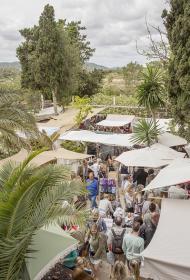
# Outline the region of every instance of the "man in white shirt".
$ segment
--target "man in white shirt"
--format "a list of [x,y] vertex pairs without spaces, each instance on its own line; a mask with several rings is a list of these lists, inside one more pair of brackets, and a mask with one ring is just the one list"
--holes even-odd
[[100,166],[98,162],[97,163],[97,159],[94,159],[93,161],[93,165],[88,167],[94,172],[94,175],[95,179],[98,179],[99,175]]

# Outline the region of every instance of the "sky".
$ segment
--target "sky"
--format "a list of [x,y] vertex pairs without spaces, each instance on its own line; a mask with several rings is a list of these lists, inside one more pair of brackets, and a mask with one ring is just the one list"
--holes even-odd
[[[143,64],[146,64],[146,58],[138,54],[136,50],[136,41],[140,49],[146,49],[149,43],[147,35],[146,24],[146,19],[151,25],[163,27],[161,16],[163,8],[166,8],[166,0],[51,0],[47,1],[41,0],[0,0],[0,61],[16,61],[16,49],[22,39],[18,31],[25,27],[30,27],[37,23],[44,6],[49,3],[54,6],[56,18],[65,18],[69,21],[74,20],[80,20],[83,26],[87,27],[86,33],[92,47],[96,49],[94,54],[90,61],[102,65],[109,67],[116,67],[123,66],[132,61],[136,61]],[[154,30],[153,33],[156,41],[159,37]]]

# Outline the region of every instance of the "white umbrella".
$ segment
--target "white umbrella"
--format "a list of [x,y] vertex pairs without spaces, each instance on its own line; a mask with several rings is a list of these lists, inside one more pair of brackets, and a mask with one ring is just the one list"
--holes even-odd
[[125,166],[140,167],[159,168],[167,165],[171,163],[174,159],[178,158],[182,158],[186,155],[183,153],[178,152],[170,148],[157,143],[149,147],[144,148],[130,151],[122,153],[120,156],[115,159],[117,161],[125,165]]
[[174,160],[171,164],[160,171],[159,173],[150,183],[144,190],[151,190],[166,187],[179,184],[181,183],[185,183],[190,181],[190,159],[184,158],[182,159],[178,159]]
[[167,132],[166,132],[162,134],[158,137],[158,142],[163,145],[170,147],[179,146],[183,146],[187,144],[187,141],[183,138],[177,135],[172,134]]

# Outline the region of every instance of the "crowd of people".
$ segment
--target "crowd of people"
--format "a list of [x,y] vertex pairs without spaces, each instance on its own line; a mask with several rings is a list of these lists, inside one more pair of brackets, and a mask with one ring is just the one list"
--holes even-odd
[[[166,190],[157,191],[153,193],[144,192],[144,187],[150,183],[156,175],[156,171],[152,169],[145,170],[144,168],[130,169],[124,166],[119,167],[110,155],[107,155],[106,161],[96,158],[90,161],[84,160],[78,169],[77,175],[85,184],[88,195],[78,199],[86,203],[87,207],[91,207],[91,215],[86,225],[84,237],[84,243],[81,250],[69,257],[75,258],[75,263],[69,268],[77,270],[76,277],[79,277],[81,271],[82,278],[72,278],[75,279],[99,279],[97,275],[103,264],[108,262],[111,267],[110,279],[120,280],[135,279],[140,279],[140,268],[142,260],[141,255],[142,251],[149,245],[156,231],[159,221],[161,206],[161,197],[164,195],[170,198],[181,198],[185,199],[189,198],[189,185],[182,185],[172,186]],[[101,182],[106,180],[114,170],[120,171],[117,178],[117,193],[110,192],[105,188],[100,188]],[[68,263],[64,263],[68,268]]]
[[[135,273],[138,278],[140,268],[141,260],[140,254],[149,244],[156,230],[158,224],[160,212],[160,201],[155,199],[152,195],[143,192],[144,186],[150,182],[154,177],[154,170],[151,169],[146,172],[142,167],[132,173],[124,166],[119,167],[118,189],[118,193],[114,194],[100,189],[101,178],[107,178],[112,171],[117,169],[116,163],[109,154],[105,162],[100,159],[95,158],[91,161],[84,160],[78,169],[77,176],[86,184],[86,188],[88,195],[82,198],[80,196],[78,199],[86,202],[87,206],[91,208],[91,215],[86,225],[85,238],[84,237],[85,250],[87,250],[86,256],[91,264],[90,268],[86,266],[85,270],[89,277],[97,277],[98,273],[103,263],[108,263],[112,266],[110,279],[127,279]],[[83,254],[79,253],[79,257],[75,256],[75,267],[82,261],[81,257]]]

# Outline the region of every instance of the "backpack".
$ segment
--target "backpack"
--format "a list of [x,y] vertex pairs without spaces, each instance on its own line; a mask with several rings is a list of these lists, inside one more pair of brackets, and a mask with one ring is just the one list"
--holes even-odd
[[123,229],[122,233],[121,233],[118,235],[115,233],[113,229],[111,230],[114,238],[112,242],[112,252],[115,254],[123,254],[122,246],[123,242],[123,239],[126,229]]

